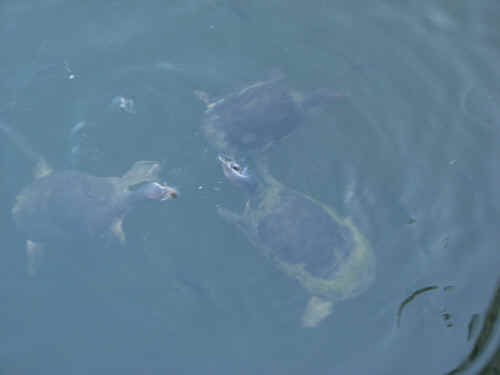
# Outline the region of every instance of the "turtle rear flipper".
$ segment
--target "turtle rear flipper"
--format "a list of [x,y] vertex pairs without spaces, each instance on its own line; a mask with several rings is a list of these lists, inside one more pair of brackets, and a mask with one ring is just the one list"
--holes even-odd
[[28,275],[32,277],[36,275],[40,265],[43,255],[43,245],[39,243],[29,240],[27,240],[26,243],[27,267],[27,271]]
[[121,245],[125,245],[126,241],[125,232],[124,234],[123,227],[123,216],[120,217],[114,220],[110,228],[112,237],[116,239],[120,244]]
[[0,120],[0,128],[7,136],[12,143],[21,150],[24,155],[32,162],[35,164],[33,173],[33,177],[36,179],[46,176],[54,172],[48,163],[43,156],[42,156],[34,150],[32,148],[23,137],[8,125]]
[[302,316],[302,327],[314,328],[322,321],[332,313],[333,302],[326,300],[316,296],[312,296],[310,299]]

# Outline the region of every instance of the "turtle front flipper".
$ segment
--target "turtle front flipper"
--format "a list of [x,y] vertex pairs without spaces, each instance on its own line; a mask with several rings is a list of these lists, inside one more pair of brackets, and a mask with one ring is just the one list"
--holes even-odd
[[27,271],[28,275],[32,277],[35,276],[40,266],[41,260],[43,256],[43,245],[39,243],[29,240],[27,240],[26,243],[27,267]]
[[314,328],[322,321],[332,313],[333,302],[326,300],[316,296],[312,296],[310,299],[302,316],[302,327]]
[[245,220],[243,216],[235,213],[223,207],[219,206],[217,208],[217,213],[227,222],[235,225],[242,231],[246,234],[248,234],[247,225]]
[[160,164],[155,161],[136,161],[132,166],[120,179],[120,184],[125,188],[141,183],[146,182],[153,182],[158,180],[159,176],[160,168]]

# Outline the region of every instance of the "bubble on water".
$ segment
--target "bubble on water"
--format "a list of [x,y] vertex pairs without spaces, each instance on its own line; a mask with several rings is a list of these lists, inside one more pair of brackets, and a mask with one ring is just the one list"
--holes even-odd
[[136,109],[134,100],[129,98],[126,98],[122,96],[117,96],[112,99],[111,106],[111,108],[116,111],[122,111],[130,114],[134,114],[136,113]]
[[74,73],[70,67],[68,61],[64,61],[63,64],[64,64],[64,68],[68,75],[67,78],[70,80],[72,80],[76,78],[76,74],[74,74]]

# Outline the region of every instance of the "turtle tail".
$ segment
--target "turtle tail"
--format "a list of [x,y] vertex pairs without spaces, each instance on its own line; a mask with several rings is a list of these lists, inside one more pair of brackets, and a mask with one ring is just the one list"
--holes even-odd
[[6,134],[8,139],[17,147],[21,150],[26,157],[36,165],[34,175],[35,179],[36,178],[42,177],[51,173],[51,169],[45,159],[38,153],[34,150],[21,135],[4,122],[0,120],[0,129]]

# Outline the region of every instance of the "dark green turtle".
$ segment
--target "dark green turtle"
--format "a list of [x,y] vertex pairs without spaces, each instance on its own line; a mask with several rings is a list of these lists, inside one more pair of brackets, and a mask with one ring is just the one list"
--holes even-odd
[[219,207],[218,213],[243,231],[254,245],[282,271],[296,280],[312,295],[302,317],[302,324],[306,327],[313,327],[330,314],[335,301],[353,297],[365,291],[375,278],[375,257],[366,239],[349,219],[340,217],[332,208],[304,194],[285,187],[270,175],[266,168],[261,165],[259,178],[250,175],[247,170],[228,157],[218,156],[225,176],[233,183],[245,189],[249,196],[243,214],[239,215]]
[[12,212],[16,225],[27,237],[28,270],[32,275],[42,254],[42,244],[55,242],[76,243],[91,241],[117,241],[122,244],[126,241],[122,226],[123,217],[139,202],[146,200],[157,200],[161,201],[178,196],[176,190],[158,183],[160,164],[152,161],[137,161],[122,177],[98,177],[77,171],[66,171],[54,172],[43,157],[31,150],[22,137],[5,124],[0,123],[0,127],[9,137],[36,165],[33,182],[22,190],[17,196]]
[[305,121],[310,113],[319,108],[323,107],[339,96],[330,89],[318,89],[308,93],[302,93],[289,87],[282,74],[275,74],[272,79],[250,84],[242,89],[219,98],[211,99],[206,92],[198,91],[194,92],[206,104],[206,108],[201,127],[202,131],[211,145],[215,148],[217,152],[235,157],[264,151],[277,142],[291,133]]

